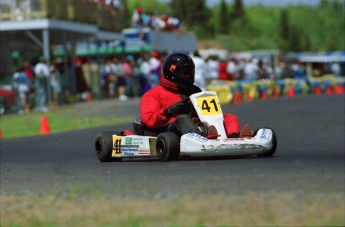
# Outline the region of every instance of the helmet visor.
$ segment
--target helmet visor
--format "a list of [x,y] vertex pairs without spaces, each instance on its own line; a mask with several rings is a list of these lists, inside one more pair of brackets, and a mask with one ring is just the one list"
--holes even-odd
[[179,66],[174,73],[178,76],[179,82],[188,85],[192,85],[194,83],[194,79],[195,71],[194,67],[188,66]]

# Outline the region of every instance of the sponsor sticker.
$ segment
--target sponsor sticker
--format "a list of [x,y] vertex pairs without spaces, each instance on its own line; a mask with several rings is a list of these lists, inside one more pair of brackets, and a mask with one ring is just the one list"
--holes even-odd
[[[244,138],[228,138],[223,141],[243,141],[246,139]],[[248,138],[247,137],[247,139],[248,139]]]
[[127,145],[131,145],[132,143],[132,138],[130,137],[126,137],[125,144]]
[[203,142],[207,142],[208,140],[208,139],[195,133],[188,133],[187,136],[188,137],[196,140],[203,143]]
[[272,131],[268,129],[262,129],[260,137],[261,139],[268,140],[270,139],[272,135]]
[[138,146],[132,146],[125,145],[121,146],[121,151],[124,152],[137,152],[138,150]]
[[130,138],[132,139],[132,144],[135,145],[142,145],[146,142],[144,141],[147,140],[147,138],[135,137]]

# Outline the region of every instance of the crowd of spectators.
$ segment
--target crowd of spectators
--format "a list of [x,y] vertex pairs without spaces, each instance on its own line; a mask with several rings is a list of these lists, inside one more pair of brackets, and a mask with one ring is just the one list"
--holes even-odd
[[39,61],[35,64],[31,64],[30,60],[25,60],[21,66],[16,69],[13,75],[12,80],[12,86],[17,98],[16,102],[17,104],[17,110],[19,115],[30,113],[34,109],[35,111],[46,112],[48,111],[47,104],[48,98],[50,93],[52,96],[52,105],[55,106],[59,105],[62,90],[61,85],[61,73],[56,66],[57,64],[54,60],[49,67],[46,60],[44,57],[40,57]]
[[[123,101],[133,98],[140,98],[145,92],[159,83],[161,72],[161,66],[167,54],[159,53],[154,51],[150,53],[144,52],[139,55],[112,56],[105,59],[103,64],[97,63],[97,75],[92,75],[98,79],[87,79],[85,73],[81,69],[81,65],[91,63],[87,61],[76,60],[76,72],[75,83],[77,87],[76,93],[90,92],[95,85],[91,85],[89,81],[98,81],[96,85],[99,89],[102,98],[116,98],[121,101]],[[251,81],[266,79],[271,79],[275,80],[289,78],[302,79],[306,79],[310,76],[320,76],[325,70],[337,76],[341,74],[341,68],[339,64],[335,63],[317,68],[297,61],[290,62],[282,61],[275,65],[266,59],[254,58],[242,58],[230,57],[227,59],[220,59],[215,55],[211,55],[205,58],[196,51],[190,54],[195,64],[195,84],[205,91],[208,83],[213,80],[236,81],[234,80]],[[61,96],[66,88],[66,86],[62,86],[61,77],[67,74],[61,68],[61,61],[52,60],[50,67],[42,56],[36,64],[31,65],[29,61],[24,61],[23,65],[14,72],[13,77],[13,88],[17,94],[18,114],[30,113],[31,109],[44,112],[48,111],[47,104],[48,100],[54,107],[61,103]],[[50,100],[46,99],[50,96]]]
[[85,0],[88,2],[94,3],[93,2],[98,4],[99,6],[108,8],[113,9],[117,11],[121,10],[122,9],[122,5],[121,0]]
[[182,32],[183,30],[182,23],[180,19],[176,17],[171,16],[165,13],[161,14],[157,12],[146,11],[141,7],[139,7],[134,10],[132,17],[132,26],[140,31],[144,28],[149,28],[156,31],[175,31]]
[[161,70],[160,70],[163,59],[155,50],[151,53],[144,52],[137,59],[132,55],[127,55],[121,61],[118,57],[108,58],[106,61],[105,65],[100,68],[101,81],[101,85],[104,97],[113,97],[118,96],[120,101],[126,100],[130,97],[139,98],[149,89],[157,85],[159,81]]
[[[310,76],[318,76],[326,71],[336,75],[340,75],[340,66],[336,63],[329,65],[328,69],[320,67],[312,67],[311,64],[303,64],[298,61],[289,62],[285,61],[280,61],[276,65],[264,58],[242,58],[230,57],[227,59],[220,59],[215,55],[211,55],[205,58],[200,55],[198,51],[190,54],[195,64],[195,84],[205,91],[207,84],[213,80],[236,81],[234,80],[251,81],[269,79],[275,80],[289,78],[302,79],[306,79]],[[139,97],[149,89],[159,83],[160,71],[160,67],[166,55],[160,55],[155,51],[150,54],[144,53],[140,56],[135,57],[131,55],[126,56],[122,61],[116,57],[108,59],[106,64],[101,69],[103,91],[105,96],[114,97],[117,93],[121,101],[133,97]],[[120,89],[116,92],[116,87]]]

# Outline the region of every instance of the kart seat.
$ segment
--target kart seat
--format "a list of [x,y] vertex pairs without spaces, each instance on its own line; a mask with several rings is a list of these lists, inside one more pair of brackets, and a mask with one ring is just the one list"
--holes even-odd
[[141,122],[141,118],[139,117],[135,117],[133,120],[133,134],[136,135],[153,136],[158,136],[158,134],[165,130],[164,128],[150,129],[145,125]]
[[133,124],[133,134],[138,135],[144,135],[145,127],[145,125],[141,122],[141,118],[139,117],[134,117],[132,122]]

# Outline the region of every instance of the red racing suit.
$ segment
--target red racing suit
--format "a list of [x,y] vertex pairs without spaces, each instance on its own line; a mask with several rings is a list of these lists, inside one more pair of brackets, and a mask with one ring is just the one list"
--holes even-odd
[[[161,127],[172,122],[176,120],[177,116],[172,117],[168,119],[164,114],[164,110],[168,107],[174,104],[182,101],[182,97],[178,88],[175,84],[168,80],[161,76],[159,85],[152,88],[144,94],[141,100],[140,107],[141,122],[147,127],[152,129]],[[233,133],[239,133],[240,129],[239,121],[235,115],[231,114],[224,114],[224,125],[228,136]],[[188,94],[183,94],[189,98],[190,95],[201,91],[197,86],[192,86],[194,87],[188,88]]]

